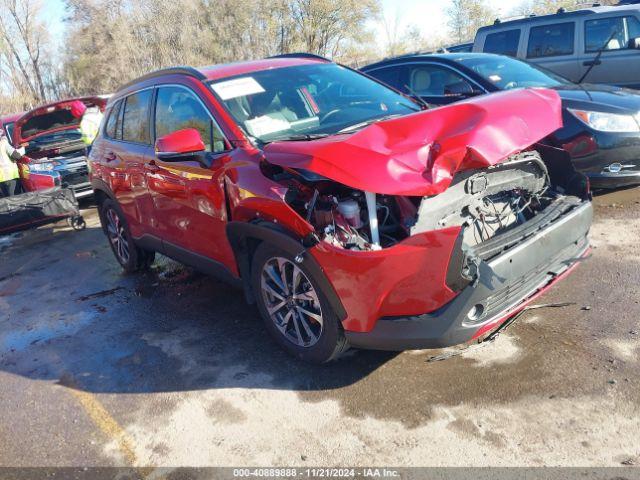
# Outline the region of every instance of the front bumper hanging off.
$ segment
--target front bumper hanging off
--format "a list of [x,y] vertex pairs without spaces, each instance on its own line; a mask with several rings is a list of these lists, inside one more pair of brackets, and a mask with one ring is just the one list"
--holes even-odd
[[467,286],[450,302],[436,311],[420,315],[404,317],[384,317],[379,319],[370,332],[345,332],[349,342],[353,347],[383,350],[398,350],[447,347],[467,342],[493,330],[524,307],[541,293],[569,272],[586,254],[589,249],[588,234],[592,220],[593,210],[590,202],[584,202],[558,220],[501,254],[487,261],[479,260],[477,280]]

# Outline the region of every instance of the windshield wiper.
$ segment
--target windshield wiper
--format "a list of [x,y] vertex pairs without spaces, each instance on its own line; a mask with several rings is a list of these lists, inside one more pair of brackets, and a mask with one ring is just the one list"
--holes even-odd
[[607,48],[609,44],[614,38],[618,33],[618,28],[615,26],[610,36],[597,52],[596,56],[592,61],[588,62],[584,62],[584,64],[589,65],[587,69],[580,79],[578,80],[577,84],[582,84],[582,83],[595,66],[601,64],[600,59],[603,53]]
[[408,85],[406,83],[404,86],[411,96],[410,98],[417,102],[419,104],[425,109],[431,109],[431,105],[427,102]]
[[399,116],[402,116],[402,114],[394,114],[385,116],[373,118],[359,123],[346,127],[342,129],[337,132],[338,134],[347,133],[363,128],[374,123],[392,118]]
[[278,139],[272,141],[309,141],[328,137],[330,135],[327,133],[316,133],[312,134],[299,134],[293,135],[279,139]]

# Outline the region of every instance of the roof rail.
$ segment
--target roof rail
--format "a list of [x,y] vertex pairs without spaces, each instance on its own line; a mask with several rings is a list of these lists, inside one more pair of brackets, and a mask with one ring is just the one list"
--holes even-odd
[[205,80],[207,77],[198,70],[192,67],[186,66],[175,66],[162,69],[156,70],[134,79],[119,87],[118,91],[132,86],[143,81],[166,75],[177,74],[185,75],[193,77],[199,80]]
[[294,53],[288,53],[280,54],[268,57],[266,57],[270,59],[281,58],[304,58],[324,60],[324,61],[331,62],[331,60],[325,57],[316,54],[305,52],[296,52]]

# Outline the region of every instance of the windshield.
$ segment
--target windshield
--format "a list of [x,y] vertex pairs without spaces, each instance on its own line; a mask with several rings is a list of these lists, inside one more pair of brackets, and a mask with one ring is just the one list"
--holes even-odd
[[488,55],[488,56],[465,58],[458,59],[458,61],[466,67],[474,71],[478,74],[501,90],[507,90],[516,88],[535,87],[557,87],[571,84],[570,81],[548,71],[543,70],[528,63],[507,57]]
[[282,68],[255,72],[249,75],[214,82],[211,86],[236,121],[249,136],[263,143],[279,140],[311,139],[321,136],[334,134],[353,126],[365,125],[378,119],[402,115],[420,110],[419,106],[407,98],[360,74],[335,64],[317,64]]

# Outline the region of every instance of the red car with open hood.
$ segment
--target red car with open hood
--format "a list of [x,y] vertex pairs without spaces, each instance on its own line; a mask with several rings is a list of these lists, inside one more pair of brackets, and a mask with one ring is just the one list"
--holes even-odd
[[129,272],[150,266],[156,251],[242,286],[247,301],[256,303],[267,329],[283,348],[305,361],[326,362],[352,347],[394,350],[443,347],[485,337],[575,266],[587,252],[592,213],[587,178],[575,172],[565,152],[537,143],[561,126],[561,104],[556,92],[542,89],[518,90],[483,97],[430,111],[415,101],[358,72],[312,55],[288,55],[268,59],[196,69],[181,67],[151,73],[124,86],[110,99],[103,124],[90,155],[91,177],[105,233],[119,263]]
[[58,186],[71,189],[77,198],[93,194],[87,168],[87,146],[83,140],[79,128],[85,108],[103,111],[108,99],[98,96],[63,100],[40,106],[24,113],[3,117],[0,121],[11,142],[17,148],[25,146],[25,156],[18,161],[22,183],[27,191],[32,191],[51,188]]

